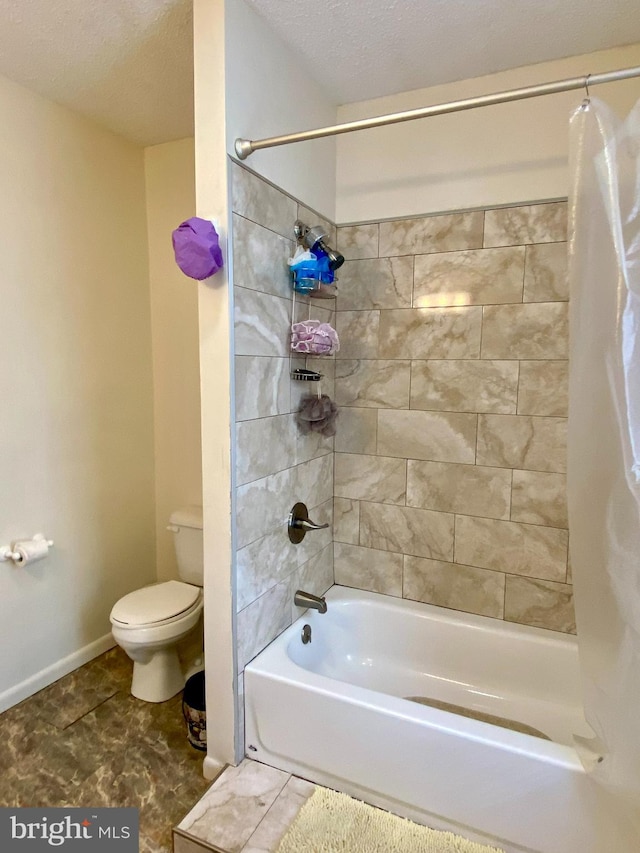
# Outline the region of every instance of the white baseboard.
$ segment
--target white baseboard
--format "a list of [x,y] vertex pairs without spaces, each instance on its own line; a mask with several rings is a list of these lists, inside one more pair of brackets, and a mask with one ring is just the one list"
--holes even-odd
[[203,775],[205,779],[210,780],[215,779],[225,765],[225,764],[214,759],[206,755],[203,762]]
[[98,656],[116,645],[111,632],[66,657],[60,660],[0,694],[0,713],[13,706]]

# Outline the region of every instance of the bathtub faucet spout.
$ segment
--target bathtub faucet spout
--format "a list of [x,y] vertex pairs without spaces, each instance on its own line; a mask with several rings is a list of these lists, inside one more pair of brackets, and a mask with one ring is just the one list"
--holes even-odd
[[324,597],[319,597],[302,590],[296,590],[294,597],[294,604],[297,606],[316,609],[323,614],[327,612],[327,605]]

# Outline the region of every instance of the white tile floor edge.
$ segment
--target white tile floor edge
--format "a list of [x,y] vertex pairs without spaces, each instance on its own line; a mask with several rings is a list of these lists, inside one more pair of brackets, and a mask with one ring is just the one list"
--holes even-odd
[[245,759],[239,766],[226,768],[201,799],[178,825],[177,830],[195,841],[231,853],[272,853],[299,810],[315,789],[315,785],[269,766]]
[[[281,839],[306,801],[317,788],[315,784],[275,768],[246,758],[238,767],[227,767],[177,827],[179,834],[174,835],[174,853],[200,853],[207,848],[232,853],[274,853]],[[515,849],[502,845],[505,853],[516,853]],[[417,815],[403,815],[423,824]],[[486,839],[468,838],[479,843],[489,843]],[[452,828],[435,826],[433,828],[456,832]],[[372,806],[383,807],[371,802]]]

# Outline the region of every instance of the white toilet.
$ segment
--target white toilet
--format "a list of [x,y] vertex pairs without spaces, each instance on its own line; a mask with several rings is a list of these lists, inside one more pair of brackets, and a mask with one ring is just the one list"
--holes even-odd
[[115,604],[110,615],[113,637],[134,662],[131,694],[144,701],[163,702],[175,695],[183,689],[185,681],[177,651],[177,645],[198,623],[203,607],[203,562],[202,507],[191,506],[175,511],[171,516],[169,529],[173,531],[180,581],[171,581],[150,585],[126,595]]

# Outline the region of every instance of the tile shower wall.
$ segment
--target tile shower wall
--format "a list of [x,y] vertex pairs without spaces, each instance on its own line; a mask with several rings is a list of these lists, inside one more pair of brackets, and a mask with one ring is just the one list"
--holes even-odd
[[[293,226],[297,217],[312,225],[325,220],[243,167],[232,165],[233,218],[233,271],[235,310],[236,478],[237,540],[236,577],[238,669],[241,675],[246,664],[303,612],[292,604],[297,587],[322,595],[333,583],[332,527],[307,536],[299,546],[290,544],[285,523],[292,505],[299,500],[306,503],[313,521],[332,523],[333,479],[333,439],[299,434],[293,417],[301,394],[307,389],[290,380],[290,367],[304,366],[304,362],[289,361],[289,336],[293,301],[286,262],[294,251]],[[297,299],[296,318],[310,314],[328,322],[334,313],[327,303],[310,304],[308,299]],[[334,359],[309,359],[308,366],[326,375],[322,389],[333,396]],[[326,222],[334,242],[336,227]],[[242,694],[242,674],[238,690]]]
[[566,203],[548,203],[342,227],[338,228],[338,247],[348,260],[340,272],[337,325],[342,346],[336,361],[335,394],[341,410],[335,443],[334,562],[336,583],[498,618],[568,632],[575,631],[571,581],[568,571],[568,538],[565,490],[568,339],[566,261]]

